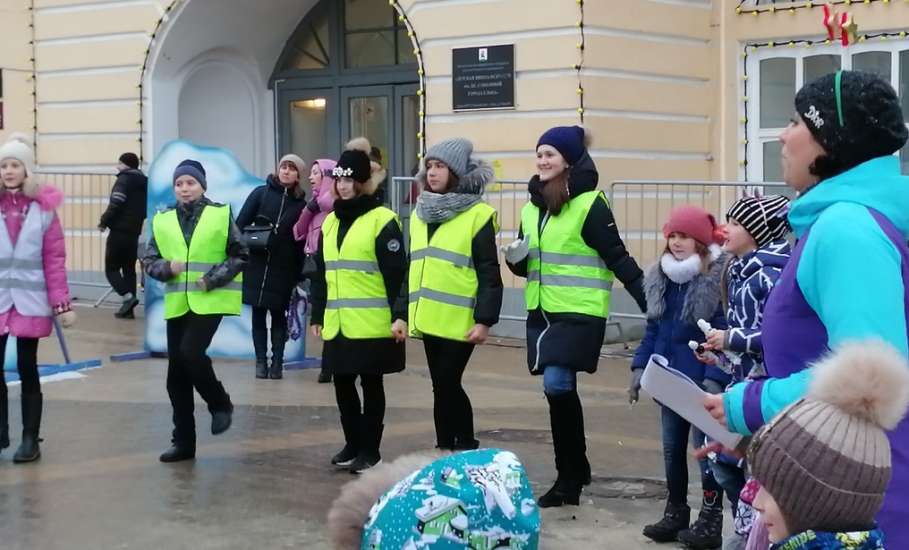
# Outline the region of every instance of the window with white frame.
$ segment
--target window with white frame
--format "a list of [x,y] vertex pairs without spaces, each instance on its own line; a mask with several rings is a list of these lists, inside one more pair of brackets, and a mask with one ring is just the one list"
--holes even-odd
[[[748,51],[747,68],[749,79],[745,82],[746,95],[749,99],[747,106],[747,176],[750,181],[782,181],[780,160],[781,147],[778,138],[794,115],[794,99],[796,91],[804,84],[816,78],[838,70],[858,70],[878,74],[890,81],[899,95],[907,124],[909,124],[909,40],[892,40],[887,42],[861,43],[847,47],[836,44],[825,45],[760,47]],[[899,153],[904,174],[909,174],[909,144]]]

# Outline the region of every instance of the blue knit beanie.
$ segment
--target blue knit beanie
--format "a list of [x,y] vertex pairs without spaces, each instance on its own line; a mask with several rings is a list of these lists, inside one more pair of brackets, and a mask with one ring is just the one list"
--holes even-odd
[[202,164],[197,161],[190,159],[186,159],[179,163],[174,172],[173,177],[174,183],[180,176],[187,175],[191,176],[200,183],[204,190],[207,190],[206,172]]
[[540,138],[537,144],[537,149],[542,145],[549,145],[555,148],[563,157],[569,165],[574,165],[582,158],[586,150],[585,141],[585,132],[583,128],[579,126],[563,126],[559,127],[554,127],[546,131]]

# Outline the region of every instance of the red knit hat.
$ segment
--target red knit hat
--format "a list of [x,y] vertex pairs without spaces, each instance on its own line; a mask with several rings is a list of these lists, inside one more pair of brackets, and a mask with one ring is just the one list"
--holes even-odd
[[700,207],[685,205],[673,209],[670,213],[669,218],[663,227],[664,237],[668,238],[671,233],[676,232],[684,233],[706,246],[724,243],[724,238],[722,228],[718,227],[714,216]]

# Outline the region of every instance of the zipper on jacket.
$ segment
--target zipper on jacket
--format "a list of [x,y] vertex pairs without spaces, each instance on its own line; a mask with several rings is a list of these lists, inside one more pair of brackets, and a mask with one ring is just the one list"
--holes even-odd
[[[266,248],[266,264],[262,282],[260,286],[259,295],[257,299],[257,307],[261,307],[264,294],[264,289],[266,285],[269,271],[271,256],[270,250]],[[279,209],[279,211],[273,231],[274,235],[276,236],[283,212],[288,190],[285,187],[282,199]]]

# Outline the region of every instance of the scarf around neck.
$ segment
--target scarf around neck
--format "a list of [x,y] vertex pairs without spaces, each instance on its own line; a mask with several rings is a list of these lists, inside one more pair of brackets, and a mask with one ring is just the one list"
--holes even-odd
[[702,261],[700,255],[694,254],[683,260],[676,259],[672,254],[667,252],[661,257],[660,266],[665,275],[672,281],[677,284],[685,284],[689,282],[702,271]]
[[424,191],[417,197],[416,214],[424,223],[431,224],[443,223],[474,206],[482,200],[481,194],[449,192],[444,194],[440,194],[429,191]]

